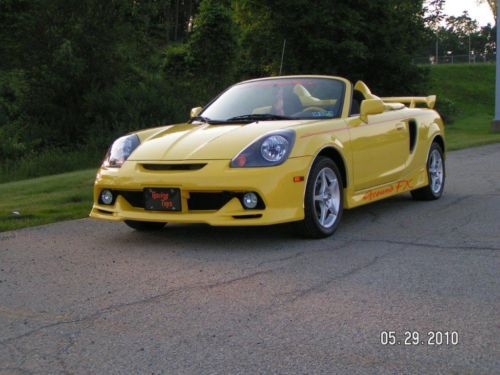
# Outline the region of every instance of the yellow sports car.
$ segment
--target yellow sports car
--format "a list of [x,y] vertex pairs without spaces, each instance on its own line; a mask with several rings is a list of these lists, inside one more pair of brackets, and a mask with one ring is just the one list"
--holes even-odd
[[347,79],[329,76],[287,76],[250,80],[231,86],[203,108],[193,108],[189,122],[139,131],[117,139],[110,148],[95,180],[94,203],[90,216],[97,219],[122,221],[136,230],[160,230],[167,222],[188,223],[205,223],[218,226],[264,225],[294,222],[300,232],[308,237],[319,238],[331,235],[339,224],[343,211],[401,193],[409,191],[415,199],[428,200],[438,199],[442,195],[445,181],[444,146],[444,122],[433,108],[437,97],[399,97],[381,98],[373,94],[361,80],[354,85]]

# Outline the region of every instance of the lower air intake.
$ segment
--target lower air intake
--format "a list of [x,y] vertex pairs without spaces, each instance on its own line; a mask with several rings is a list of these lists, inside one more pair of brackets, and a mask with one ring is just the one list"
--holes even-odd
[[147,170],[156,171],[186,171],[199,170],[203,168],[206,164],[201,163],[198,163],[194,164],[142,164],[142,167]]

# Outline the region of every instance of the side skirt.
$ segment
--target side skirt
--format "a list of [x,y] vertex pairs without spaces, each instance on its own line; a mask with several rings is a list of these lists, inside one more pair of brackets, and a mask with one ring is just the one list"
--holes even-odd
[[396,181],[387,184],[381,185],[360,191],[352,192],[346,189],[344,193],[345,194],[344,199],[345,208],[353,208],[384,199],[401,193],[406,192],[425,186],[429,184],[427,173],[425,167],[424,167],[415,173],[407,175]]

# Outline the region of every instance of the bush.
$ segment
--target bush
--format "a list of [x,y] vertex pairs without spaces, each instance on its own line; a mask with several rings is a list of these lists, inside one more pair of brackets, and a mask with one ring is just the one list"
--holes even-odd
[[437,111],[441,116],[447,125],[453,123],[456,118],[456,116],[460,114],[460,111],[458,107],[455,102],[445,97],[442,96],[437,98],[436,107]]

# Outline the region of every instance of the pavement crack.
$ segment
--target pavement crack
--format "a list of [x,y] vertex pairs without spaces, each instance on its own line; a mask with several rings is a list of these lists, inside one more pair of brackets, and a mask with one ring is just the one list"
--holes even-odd
[[177,293],[198,289],[210,289],[228,285],[255,277],[271,273],[284,267],[282,266],[276,268],[258,271],[253,273],[237,277],[232,279],[220,281],[210,284],[195,284],[188,286],[184,286],[172,289],[163,293],[155,295],[142,299],[125,303],[115,304],[99,310],[91,314],[79,318],[59,321],[37,327],[22,334],[1,340],[0,345],[5,345],[23,338],[28,337],[41,331],[63,325],[76,324],[97,319],[104,315],[121,309],[143,304],[154,303]]
[[267,265],[280,262],[284,262],[290,260],[294,260],[305,256],[306,257],[309,255],[315,255],[320,252],[329,251],[337,251],[342,249],[350,245],[352,241],[348,241],[336,239],[334,243],[337,246],[331,246],[312,249],[308,249],[307,251],[300,251],[288,256],[276,259],[272,259],[264,261],[258,263],[256,267],[262,267],[263,265]]
[[277,267],[279,268],[259,271],[255,272],[251,274],[228,280],[219,282],[212,284],[204,286],[201,286],[201,288],[206,288],[210,289],[222,286],[231,285],[231,284],[245,280],[251,279],[251,278],[265,274],[273,273],[275,270],[283,268],[284,267]]
[[329,285],[333,283],[350,277],[376,264],[381,260],[389,256],[402,250],[398,248],[398,249],[389,251],[384,254],[375,257],[368,262],[364,264],[352,268],[348,271],[339,275],[326,279],[320,282],[315,284],[308,288],[296,290],[294,291],[282,294],[281,296],[291,294],[292,298],[288,299],[283,303],[281,305],[293,303],[297,300],[305,297],[309,295],[314,293],[318,293],[326,290]]
[[267,264],[273,264],[271,263],[281,262],[293,259],[300,257],[304,255],[304,253],[305,252],[301,251],[299,252],[298,252],[289,256],[280,258],[279,259],[275,259],[263,261],[258,264],[257,267],[260,267]]
[[499,251],[500,248],[483,246],[459,246],[441,245],[429,243],[413,242],[400,241],[384,239],[352,239],[353,242],[366,242],[385,243],[394,245],[398,245],[414,247],[435,248],[449,250],[479,251]]

